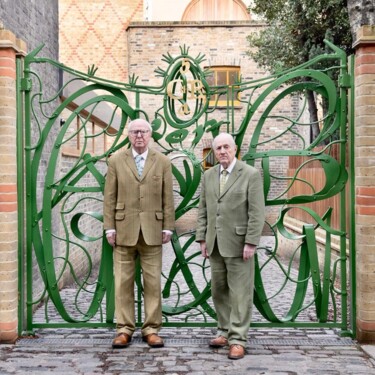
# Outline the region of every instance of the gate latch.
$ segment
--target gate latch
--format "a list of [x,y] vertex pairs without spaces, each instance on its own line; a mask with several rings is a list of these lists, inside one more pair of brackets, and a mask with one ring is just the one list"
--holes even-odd
[[351,76],[348,74],[344,74],[340,76],[340,80],[339,81],[340,87],[345,88],[350,88],[352,87],[351,82]]
[[22,78],[21,81],[21,91],[30,91],[32,87],[32,80],[29,78]]

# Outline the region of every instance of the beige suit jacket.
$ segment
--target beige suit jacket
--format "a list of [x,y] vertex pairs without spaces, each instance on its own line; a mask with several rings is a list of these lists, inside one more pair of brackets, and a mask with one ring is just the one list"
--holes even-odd
[[233,171],[229,176],[224,189],[223,193],[219,196],[219,180],[220,164],[214,167],[205,172],[202,183],[197,225],[196,234],[196,241],[206,241],[208,254],[212,254],[216,237],[220,254],[226,257],[241,257],[243,254],[243,248],[245,243],[258,245],[264,225],[265,219],[265,209],[262,179],[258,170],[237,159]]
[[136,246],[141,229],[146,244],[154,246],[162,244],[162,230],[174,230],[174,213],[173,188],[171,162],[168,157],[154,150],[149,149],[142,176],[139,178],[131,148],[113,155],[109,160],[104,193],[104,230],[111,229],[116,229],[116,246]]

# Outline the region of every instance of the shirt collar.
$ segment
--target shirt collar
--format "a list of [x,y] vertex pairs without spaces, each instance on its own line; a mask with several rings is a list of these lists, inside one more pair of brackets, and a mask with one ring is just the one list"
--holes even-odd
[[[227,170],[228,174],[230,174],[233,170],[234,167],[236,163],[236,160],[238,159],[234,158],[233,160],[226,170]],[[224,168],[220,165],[220,174]]]
[[142,157],[145,161],[148,155],[149,150],[147,149],[144,153],[140,154],[138,154],[132,147],[132,152],[133,158],[134,158],[139,155],[142,156]]

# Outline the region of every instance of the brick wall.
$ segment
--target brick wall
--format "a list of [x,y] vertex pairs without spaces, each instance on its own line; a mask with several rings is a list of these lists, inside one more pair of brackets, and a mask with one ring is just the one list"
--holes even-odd
[[[37,2],[26,2],[22,0],[2,0],[0,4],[0,128],[0,217],[2,225],[0,231],[0,342],[14,341],[18,333],[18,323],[23,329],[22,322],[18,322],[18,303],[19,299],[18,288],[18,240],[17,196],[16,139],[16,70],[16,54],[24,54],[44,44],[42,55],[58,61],[58,0],[42,0]],[[51,69],[47,71],[40,71],[36,69],[45,83],[44,90],[47,97],[58,88],[58,73],[56,69]],[[32,136],[35,140],[37,131],[33,129]],[[39,288],[43,289],[39,277]],[[26,249],[20,249],[22,253]]]
[[96,74],[102,78],[123,82],[128,80],[128,67],[126,63],[127,54],[126,31],[130,21],[143,20],[143,0],[98,0],[94,1],[80,0],[59,0],[60,24],[60,61],[68,66],[83,72],[87,72],[87,66],[94,64],[99,69]]
[[374,243],[375,231],[375,176],[374,172],[375,158],[375,38],[375,27],[362,26],[357,35],[356,48],[355,81],[355,153],[356,207],[356,244],[357,276],[356,282],[357,292],[357,338],[361,341],[370,341],[375,342],[375,293],[374,289],[375,277],[375,247]]
[[17,338],[18,318],[18,231],[17,208],[17,181],[16,148],[16,107],[15,83],[16,77],[16,55],[25,51],[26,46],[8,30],[0,30],[0,220],[1,224],[0,231],[0,342],[12,342]]
[[35,1],[13,0],[2,0],[0,3],[0,19],[3,24],[4,29],[10,30],[16,37],[21,39],[27,43],[28,53],[42,44],[45,45],[43,49],[43,56],[52,58],[58,61],[58,4],[59,0],[41,0]]

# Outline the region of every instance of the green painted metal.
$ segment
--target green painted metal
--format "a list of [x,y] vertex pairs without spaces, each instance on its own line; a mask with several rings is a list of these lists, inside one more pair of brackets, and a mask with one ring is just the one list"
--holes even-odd
[[24,325],[25,315],[24,317],[25,295],[24,286],[25,264],[25,253],[23,250],[25,246],[25,235],[24,230],[25,214],[24,203],[25,183],[24,176],[25,178],[24,163],[24,143],[23,120],[22,91],[21,87],[22,67],[22,60],[17,57],[16,64],[17,86],[16,96],[17,108],[17,135],[16,139],[17,147],[17,199],[18,221],[18,282],[19,304],[20,308],[18,310],[18,331],[21,332]]
[[[350,221],[350,233],[349,238],[351,250],[349,254],[350,259],[350,290],[351,294],[350,305],[350,324],[351,330],[350,334],[353,335],[353,332],[356,332],[356,258],[355,245],[356,241],[355,220],[355,203],[356,199],[355,186],[355,160],[353,156],[349,159],[350,203],[349,208],[351,220]],[[351,55],[349,61],[351,82],[350,83],[349,107],[351,110],[349,113],[349,139],[350,155],[354,156],[355,152],[355,139],[354,102],[355,98],[354,81],[354,74],[355,62],[354,55]]]
[[[112,153],[130,145],[125,130],[129,119],[145,116],[153,125],[153,140],[172,161],[176,196],[176,221],[195,213],[199,202],[199,187],[203,172],[202,140],[207,133],[213,137],[221,131],[232,132],[238,147],[238,155],[245,161],[262,169],[267,207],[278,211],[277,219],[267,224],[272,246],[260,245],[257,253],[254,301],[259,315],[253,326],[294,327],[335,327],[352,335],[353,315],[350,322],[347,315],[348,305],[347,272],[354,272],[347,264],[346,244],[347,234],[346,223],[347,143],[347,121],[348,91],[353,85],[345,53],[327,41],[331,51],[289,71],[248,82],[238,81],[235,86],[208,86],[206,79],[210,72],[202,68],[204,56],[191,57],[185,45],[178,56],[163,55],[162,60],[167,66],[166,70],[159,67],[154,72],[163,81],[159,87],[138,85],[138,77],[131,76],[128,83],[115,82],[96,77],[96,67],[89,67],[88,73],[78,72],[54,61],[38,56],[41,46],[25,58],[23,75],[18,76],[18,95],[25,98],[19,115],[19,124],[23,114],[25,147],[18,141],[20,159],[24,152],[25,169],[19,168],[19,175],[26,180],[25,213],[20,205],[20,218],[26,216],[26,332],[43,327],[114,327],[113,262],[111,249],[103,236],[101,207],[105,182],[106,162]],[[195,242],[194,231],[174,232],[172,239],[173,254],[163,273],[164,326],[214,326],[216,316],[211,300],[209,263],[201,257]],[[295,117],[281,113],[280,104],[294,95],[302,95],[308,89],[326,100],[327,105],[319,137],[310,144],[301,131],[311,124],[302,120],[303,110],[296,111]],[[59,92],[46,94],[47,90],[39,73],[41,69],[59,70],[71,76]],[[340,195],[340,228],[332,227],[333,207],[327,206],[324,214],[319,214],[308,204]],[[229,98],[225,110],[209,103],[213,95],[224,95],[231,90],[246,111],[236,127],[236,109]],[[285,224],[285,218],[295,210],[303,211],[314,223],[302,224],[300,233],[291,231]],[[324,186],[315,186],[298,174],[312,164],[319,165],[325,176]],[[274,165],[294,157],[304,157],[293,176],[275,175]],[[91,124],[103,102],[110,108],[108,121],[96,135],[90,132]],[[137,325],[141,324],[143,311],[141,274],[139,268],[136,275],[137,293]],[[73,161],[61,153],[65,146],[79,136],[82,143]],[[282,132],[264,137],[264,128],[271,122],[284,121],[288,124]],[[96,153],[88,146],[93,139],[104,136],[111,141],[111,146]],[[279,253],[281,237],[293,244],[292,256],[286,262]],[[281,276],[281,280],[270,292],[268,270],[272,266]],[[321,262],[318,254],[317,231],[324,233],[325,245]],[[284,135],[295,141],[287,149],[274,147]],[[63,91],[78,81],[86,83],[59,101]],[[290,191],[295,184],[305,184],[306,193],[291,196]],[[339,253],[336,260],[332,256],[332,236],[339,239]],[[152,96],[159,106],[151,111],[144,104]],[[37,317],[34,311],[43,302],[45,315]],[[340,147],[338,159],[332,155],[332,147]],[[289,298],[287,305],[280,313],[278,304]],[[70,163],[61,171],[63,163],[68,159]],[[77,259],[84,259],[84,266],[77,264]],[[72,287],[66,287],[67,274]],[[275,185],[279,186],[277,193],[272,192]],[[318,68],[328,62],[329,68]],[[42,288],[36,292],[36,286],[41,284]]]

